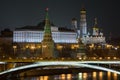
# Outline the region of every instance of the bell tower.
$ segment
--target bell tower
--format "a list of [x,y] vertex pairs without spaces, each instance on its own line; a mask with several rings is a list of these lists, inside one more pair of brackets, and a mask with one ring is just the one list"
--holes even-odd
[[82,9],[80,11],[80,38],[82,38],[87,35],[87,28],[86,15],[86,11],[84,7],[82,7]]
[[94,36],[98,36],[99,34],[99,29],[97,23],[97,18],[95,18],[95,23],[93,27],[93,34]]
[[52,35],[50,22],[48,14],[48,8],[46,8],[46,15],[45,20],[44,33],[43,39],[41,43],[42,47],[42,57],[45,58],[49,58],[54,57],[54,42],[52,38]]

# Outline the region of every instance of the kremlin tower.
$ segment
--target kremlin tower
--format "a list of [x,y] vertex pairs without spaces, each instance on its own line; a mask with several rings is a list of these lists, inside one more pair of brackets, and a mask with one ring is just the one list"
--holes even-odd
[[86,36],[87,34],[87,28],[86,15],[86,11],[84,7],[83,7],[80,12],[80,38],[82,38]]
[[44,34],[43,39],[41,43],[42,47],[42,57],[45,58],[49,58],[54,57],[54,42],[52,38],[51,28],[50,21],[48,17],[48,7],[46,10],[45,26],[44,29]]
[[99,29],[97,25],[97,18],[95,18],[95,23],[93,27],[93,36],[98,36],[99,34]]
[[76,37],[76,39],[78,39],[80,34],[77,23],[77,19],[76,18],[72,18],[72,26],[77,34]]

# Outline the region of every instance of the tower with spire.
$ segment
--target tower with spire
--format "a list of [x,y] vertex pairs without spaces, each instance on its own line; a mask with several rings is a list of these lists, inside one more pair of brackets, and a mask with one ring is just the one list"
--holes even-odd
[[87,30],[87,26],[86,15],[86,11],[84,7],[82,5],[82,8],[80,12],[80,36],[82,43],[86,44],[84,45],[88,44],[99,43],[105,43],[106,41],[105,42],[105,37],[103,36],[103,32],[99,30],[101,29],[98,28],[97,18],[95,18],[93,29],[92,31],[93,31],[91,35]]
[[72,18],[72,26],[76,33],[77,33],[76,38],[77,39],[80,37],[80,35],[79,37],[80,33],[77,25],[77,19],[76,18]]
[[95,18],[95,22],[93,28],[93,36],[98,36],[99,34],[99,29],[97,23],[97,18]]
[[46,8],[46,15],[45,20],[44,33],[43,39],[41,43],[42,47],[42,57],[45,58],[49,58],[54,57],[54,42],[52,38],[52,35],[50,22],[48,14],[48,8]]
[[84,7],[82,7],[82,9],[80,11],[80,37],[82,38],[87,35],[87,28],[86,15],[86,11]]

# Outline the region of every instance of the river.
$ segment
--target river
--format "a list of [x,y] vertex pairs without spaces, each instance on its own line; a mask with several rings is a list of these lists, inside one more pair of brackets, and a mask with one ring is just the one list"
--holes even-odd
[[119,75],[115,73],[108,72],[104,72],[100,71],[101,72],[87,72],[72,74],[62,74],[48,75],[40,76],[42,75],[37,76],[21,77],[14,79],[16,78],[12,79],[7,79],[10,80],[120,80],[120,75]]

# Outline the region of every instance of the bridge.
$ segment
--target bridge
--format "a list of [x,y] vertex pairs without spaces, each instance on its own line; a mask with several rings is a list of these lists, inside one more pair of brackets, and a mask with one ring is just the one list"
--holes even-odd
[[[12,59],[10,60],[1,60],[0,64],[4,64],[2,65],[9,64],[14,64],[12,68],[10,69],[5,70],[1,72],[0,71],[0,75],[2,75],[17,71],[28,69],[31,69],[29,68],[33,69],[37,67],[42,67],[57,66],[65,66],[80,67],[78,68],[84,67],[94,69],[100,70],[104,71],[111,72],[115,73],[120,74],[120,71],[112,69],[113,68],[108,67],[100,66],[100,64],[105,65],[120,65],[120,60],[114,59],[116,60],[112,59],[114,60],[109,59],[111,60],[106,59],[105,61],[105,59],[97,60],[91,60],[93,59],[89,60],[85,59],[87,60],[81,60],[77,59],[79,60],[65,59],[60,59],[62,60],[58,59],[57,60],[55,59],[49,59],[51,60],[43,59],[38,59],[40,60],[36,59],[38,60],[32,59],[33,60],[29,59],[22,59],[16,60]],[[16,66],[15,64],[18,63],[32,63],[30,64],[20,66]]]

